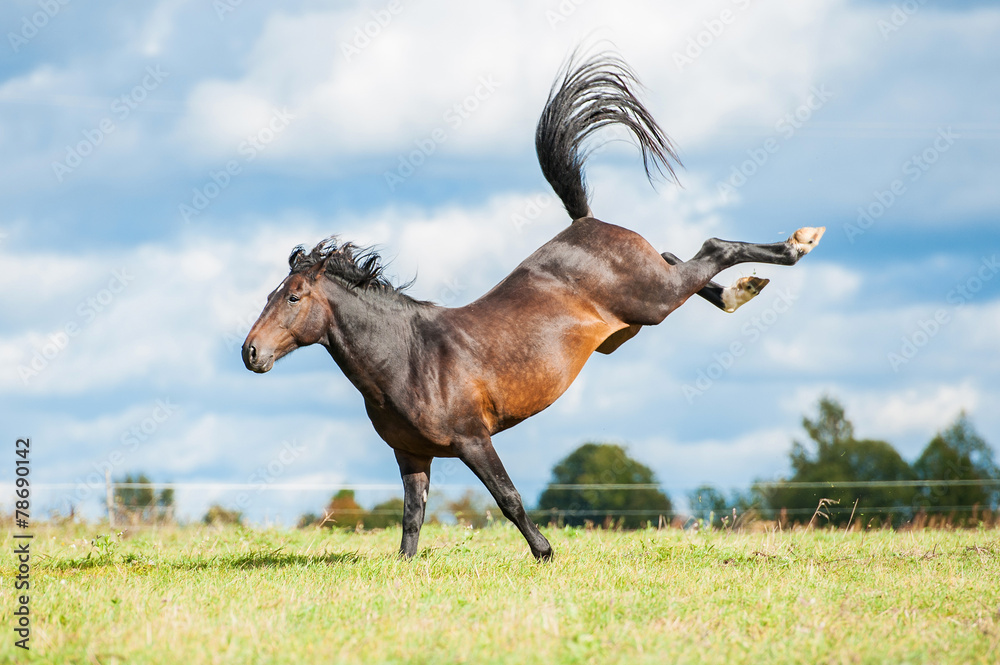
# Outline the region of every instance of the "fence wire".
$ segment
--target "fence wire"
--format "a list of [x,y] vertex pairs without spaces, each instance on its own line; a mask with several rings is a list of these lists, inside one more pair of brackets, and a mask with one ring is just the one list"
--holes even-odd
[[[324,490],[384,491],[401,489],[401,483],[265,483],[191,482],[111,482],[113,488],[154,489],[186,489],[195,490],[218,489],[226,491],[250,490],[273,491]],[[915,487],[964,487],[969,486],[1000,487],[1000,479],[963,479],[959,480],[847,481],[771,481],[750,483],[750,488],[828,489],[896,488]],[[606,491],[619,490],[664,490],[663,484],[546,484],[545,489]],[[32,483],[33,489],[52,490],[76,489],[80,483]],[[432,489],[459,490],[471,489],[482,490],[481,486],[462,484],[432,484]],[[13,483],[0,483],[1,488],[12,491],[15,487]],[[685,489],[690,492],[700,487]]]
[[[284,483],[182,482],[110,482],[110,490],[125,489],[138,489],[186,491],[286,491],[391,491],[400,492],[400,483]],[[970,487],[1000,488],[1000,479],[966,479],[944,480],[869,481],[764,481],[752,483],[750,489],[842,489]],[[689,517],[692,511],[644,509],[548,509],[534,508],[525,510],[539,520],[549,519],[557,521],[568,518],[596,518],[646,516],[655,521],[661,517],[668,519]],[[988,511],[994,507],[969,505],[947,506],[928,506],[915,504],[908,506],[858,506],[858,512],[865,515],[944,514],[962,514]],[[615,483],[583,484],[577,483],[551,483],[544,487],[549,490],[601,492],[606,491],[621,491],[664,490],[663,485],[658,483],[633,484]],[[816,513],[816,508],[775,508],[754,506],[752,510],[770,515],[799,516],[810,516]],[[35,483],[32,489],[45,491],[76,490],[80,483]],[[482,486],[443,483],[431,486],[434,490],[483,492]],[[822,510],[829,515],[849,514],[855,510],[852,504],[825,505]],[[14,483],[0,483],[3,492],[14,492]],[[375,515],[394,512],[360,509],[359,513]],[[683,490],[685,494],[701,489],[703,486]],[[703,508],[695,512],[706,513]]]

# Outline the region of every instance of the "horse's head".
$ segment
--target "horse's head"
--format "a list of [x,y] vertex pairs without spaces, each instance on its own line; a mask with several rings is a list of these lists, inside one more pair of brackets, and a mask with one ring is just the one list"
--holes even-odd
[[294,249],[289,258],[290,273],[268,297],[267,304],[249,333],[242,347],[243,360],[248,369],[260,373],[270,370],[274,362],[297,348],[321,342],[329,349],[337,330],[335,310],[342,311],[347,293],[381,295],[397,301],[416,302],[401,293],[401,287],[394,287],[382,274],[381,258],[374,250],[360,248],[348,242],[338,246],[336,237],[329,237],[307,252],[302,246]]
[[254,372],[263,373],[271,369],[275,361],[298,348],[322,341],[332,323],[332,310],[324,290],[325,280],[322,262],[308,262],[308,256],[302,248],[296,248],[289,259],[291,272],[268,297],[267,304],[251,329],[242,347],[242,356],[246,367]]

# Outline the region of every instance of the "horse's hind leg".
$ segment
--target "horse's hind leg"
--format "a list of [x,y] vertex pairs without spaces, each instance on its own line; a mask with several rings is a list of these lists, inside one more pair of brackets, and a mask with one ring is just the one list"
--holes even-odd
[[611,225],[595,226],[601,223],[594,220],[594,224],[579,226],[581,237],[572,239],[604,262],[605,270],[594,276],[591,295],[595,303],[625,325],[605,340],[597,350],[608,354],[636,333],[641,326],[658,324],[696,293],[725,311],[732,311],[758,294],[769,281],[755,277],[742,278],[729,287],[724,287],[712,280],[719,272],[740,263],[753,261],[765,263],[792,265],[815,246],[825,229],[801,229],[785,242],[759,245],[713,239],[706,241],[693,259],[681,263],[674,254],[657,252],[649,243],[633,232]]
[[810,252],[818,243],[825,231],[825,227],[814,228],[805,227],[796,231],[787,241],[779,243],[760,244],[732,241],[726,241],[715,238],[706,241],[700,250],[688,263],[700,261],[721,265],[720,270],[742,263],[751,262],[785,265],[794,265],[803,256]]
[[549,560],[552,555],[552,548],[547,540],[527,515],[520,496],[508,475],[488,436],[462,438],[454,442],[460,458],[486,486],[504,515],[515,524],[526,540],[534,557],[539,560]]
[[[730,287],[724,287],[714,281],[709,281],[707,285],[696,293],[698,295],[720,309],[730,313],[756,296],[769,283],[768,279],[752,276],[739,278]],[[677,265],[683,263],[677,256],[669,252],[664,252],[660,255],[671,265]]]
[[685,297],[709,289],[707,298],[718,297],[729,312],[728,306],[732,304],[734,309],[754,296],[756,292],[739,293],[736,287],[747,286],[759,292],[763,285],[750,281],[758,278],[745,278],[730,287],[731,301],[726,303],[726,291],[711,279],[721,271],[742,263],[753,262],[783,265],[793,265],[816,246],[825,231],[825,227],[813,228],[807,227],[798,230],[787,240],[781,243],[759,244],[722,240],[715,238],[707,240],[697,254],[688,261],[674,265],[670,273],[673,294]]

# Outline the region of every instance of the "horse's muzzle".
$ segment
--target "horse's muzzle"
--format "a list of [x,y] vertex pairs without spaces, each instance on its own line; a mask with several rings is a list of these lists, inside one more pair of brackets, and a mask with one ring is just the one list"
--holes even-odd
[[268,353],[261,353],[248,337],[242,348],[242,358],[247,369],[257,373],[264,373],[268,371],[273,367],[274,361],[274,355],[273,351]]

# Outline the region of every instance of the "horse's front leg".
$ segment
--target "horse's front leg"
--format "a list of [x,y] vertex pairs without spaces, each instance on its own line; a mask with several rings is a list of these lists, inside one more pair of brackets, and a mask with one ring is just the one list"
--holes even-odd
[[534,557],[539,560],[549,560],[552,555],[551,545],[527,515],[520,496],[508,475],[488,436],[484,436],[457,440],[455,444],[459,457],[486,486],[504,515],[515,524],[526,540]]
[[416,554],[420,530],[424,520],[430,474],[431,458],[418,457],[396,450],[395,455],[399,466],[404,488],[404,508],[400,554],[406,558],[411,558]]

